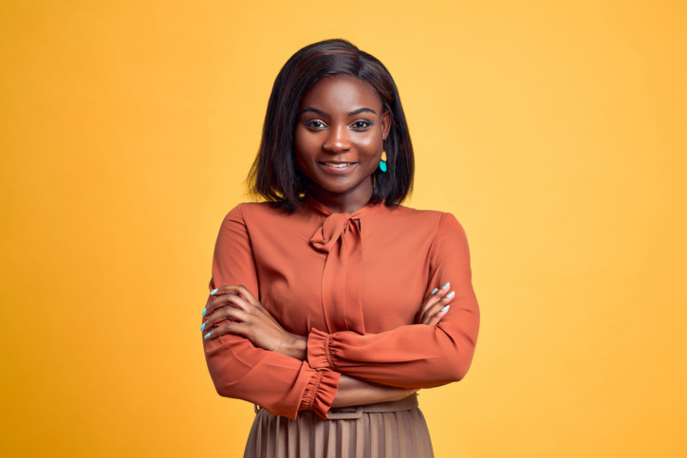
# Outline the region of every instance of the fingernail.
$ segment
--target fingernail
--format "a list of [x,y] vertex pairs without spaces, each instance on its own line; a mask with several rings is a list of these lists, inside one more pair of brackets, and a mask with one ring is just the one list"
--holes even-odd
[[215,290],[212,290],[210,294],[213,295],[219,290],[217,289],[213,289]]
[[207,333],[204,337],[204,339],[208,339],[211,334],[212,333]]
[[202,313],[202,316],[205,316],[206,314],[207,308],[205,308]]
[[444,290],[442,289],[447,289],[450,285],[450,283],[448,282],[444,285],[443,285],[441,289]]
[[205,323],[201,326],[200,330],[203,331],[205,327]]
[[435,293],[439,290],[437,288],[433,288],[435,289],[430,293],[433,294]]
[[447,297],[454,297],[455,295],[455,291],[452,291],[445,296]]
[[445,312],[449,310],[450,306],[451,305],[448,305],[446,306],[441,309],[441,312]]

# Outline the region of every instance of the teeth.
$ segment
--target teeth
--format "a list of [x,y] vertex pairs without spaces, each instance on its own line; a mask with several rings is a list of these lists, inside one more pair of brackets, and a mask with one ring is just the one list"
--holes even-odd
[[338,168],[347,166],[353,163],[343,163],[345,164],[331,163],[326,162],[323,164],[333,167]]

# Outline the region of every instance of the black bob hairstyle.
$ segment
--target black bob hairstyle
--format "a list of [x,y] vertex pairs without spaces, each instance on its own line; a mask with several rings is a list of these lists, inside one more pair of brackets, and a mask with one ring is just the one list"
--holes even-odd
[[383,112],[390,113],[390,130],[385,143],[387,158],[387,172],[383,172],[378,168],[374,173],[375,185],[370,202],[375,203],[383,202],[390,207],[400,204],[412,190],[414,171],[414,155],[406,120],[395,83],[389,72],[379,60],[345,40],[333,39],[312,44],[301,49],[288,60],[277,76],[269,99],[259,151],[250,171],[247,183],[250,193],[255,197],[261,197],[290,213],[294,212],[303,202],[311,181],[297,167],[294,134],[298,119],[298,110],[302,99],[309,89],[324,76],[350,75],[370,84],[377,92],[383,103]]

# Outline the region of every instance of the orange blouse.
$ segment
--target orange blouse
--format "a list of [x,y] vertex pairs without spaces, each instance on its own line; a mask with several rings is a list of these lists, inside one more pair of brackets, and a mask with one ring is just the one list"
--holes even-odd
[[[472,362],[479,325],[479,309],[472,286],[468,244],[463,228],[452,214],[433,211],[421,211],[402,206],[391,209],[382,204],[370,204],[352,214],[336,213],[309,195],[306,203],[290,215],[265,203],[243,203],[231,210],[222,223],[215,248],[210,289],[228,285],[244,285],[288,332],[307,337],[307,362],[256,347],[242,336],[228,335],[204,341],[205,354],[211,376],[219,395],[243,399],[261,406],[271,413],[294,419],[300,410],[311,409],[325,419],[336,393],[340,374],[392,386],[414,388],[430,388],[461,380]],[[435,287],[439,288],[447,282],[455,295],[448,312],[436,326],[413,324],[422,304]]]

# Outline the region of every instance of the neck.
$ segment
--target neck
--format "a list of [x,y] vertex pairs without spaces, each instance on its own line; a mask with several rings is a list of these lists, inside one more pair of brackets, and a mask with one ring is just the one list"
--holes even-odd
[[372,196],[372,185],[370,180],[369,186],[363,185],[355,189],[345,193],[334,193],[323,189],[313,183],[310,193],[317,200],[326,206],[334,213],[347,213],[351,214],[366,206]]

